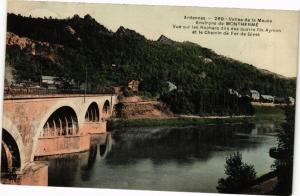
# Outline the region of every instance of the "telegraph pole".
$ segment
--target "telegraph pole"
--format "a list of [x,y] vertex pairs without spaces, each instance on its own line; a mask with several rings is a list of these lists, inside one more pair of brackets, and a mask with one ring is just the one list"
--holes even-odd
[[85,65],[85,83],[84,96],[84,103],[85,101],[87,88],[87,65]]

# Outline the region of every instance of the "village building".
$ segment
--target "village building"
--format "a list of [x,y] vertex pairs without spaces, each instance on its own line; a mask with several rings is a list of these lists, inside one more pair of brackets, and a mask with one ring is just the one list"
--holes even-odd
[[230,95],[234,95],[240,98],[241,96],[241,94],[237,91],[232,89],[228,89],[228,91]]
[[274,102],[274,96],[268,95],[261,95],[261,102],[275,103]]
[[260,93],[256,90],[250,90],[250,96],[253,101],[259,101],[260,99]]
[[140,81],[136,80],[132,80],[130,81],[129,81],[127,85],[129,89],[133,91],[134,92],[138,92],[139,91],[139,87]]
[[41,86],[50,89],[57,89],[57,88],[61,89],[65,89],[74,88],[74,87],[76,84],[74,80],[75,79],[69,80],[67,80],[63,78],[59,78],[54,76],[41,76]]
[[291,105],[295,105],[295,98],[291,97],[288,97],[288,103]]
[[57,78],[58,77],[50,76],[41,76],[41,86],[45,87],[49,89],[56,89],[56,84],[58,83]]

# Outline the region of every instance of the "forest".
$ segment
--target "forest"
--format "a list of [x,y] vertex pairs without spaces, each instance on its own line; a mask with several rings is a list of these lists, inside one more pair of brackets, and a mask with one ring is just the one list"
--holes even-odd
[[[74,80],[78,83],[84,83],[86,71],[88,75],[88,82],[91,89],[124,85],[131,80],[141,80],[140,90],[142,94],[153,97],[158,97],[169,105],[175,113],[207,114],[253,114],[253,109],[245,97],[238,98],[228,94],[228,89],[233,89],[244,95],[251,89],[257,90],[262,94],[268,94],[283,97],[291,96],[295,98],[296,86],[296,78],[289,78],[267,71],[259,69],[252,65],[217,54],[212,50],[190,42],[178,42],[170,39],[163,35],[158,40],[150,40],[135,31],[121,26],[116,32],[112,32],[89,15],[82,18],[77,15],[66,19],[26,17],[10,13],[7,19],[7,31],[21,37],[26,37],[39,43],[49,43],[47,44],[35,44],[33,53],[33,46],[29,45],[23,48],[13,45],[7,45],[6,54],[6,65],[13,68],[16,81],[22,81],[27,80],[38,81],[41,75],[51,75],[67,80]],[[177,86],[177,90],[169,92],[165,82],[171,82]],[[209,109],[208,105],[212,105]]]

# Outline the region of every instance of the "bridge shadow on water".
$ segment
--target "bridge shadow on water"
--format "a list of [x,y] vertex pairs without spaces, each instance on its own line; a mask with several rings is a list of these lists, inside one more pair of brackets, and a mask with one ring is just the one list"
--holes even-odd
[[74,182],[79,174],[82,181],[88,181],[93,171],[92,170],[97,159],[104,160],[111,148],[112,142],[111,133],[105,134],[95,134],[91,139],[91,143],[89,151],[78,153],[50,156],[40,157],[36,157],[35,160],[40,160],[47,161],[49,165],[48,176],[49,186],[64,186],[66,187],[73,186]]

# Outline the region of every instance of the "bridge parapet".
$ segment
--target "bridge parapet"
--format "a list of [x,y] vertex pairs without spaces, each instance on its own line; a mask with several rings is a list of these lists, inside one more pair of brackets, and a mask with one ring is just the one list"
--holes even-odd
[[57,95],[110,95],[114,94],[114,90],[111,88],[106,88],[94,90],[73,89],[54,89],[31,87],[18,87],[14,86],[10,87],[6,86],[5,88],[4,86],[4,97],[14,97],[18,96],[29,97],[50,96]]

